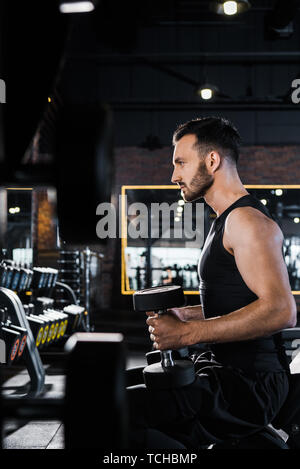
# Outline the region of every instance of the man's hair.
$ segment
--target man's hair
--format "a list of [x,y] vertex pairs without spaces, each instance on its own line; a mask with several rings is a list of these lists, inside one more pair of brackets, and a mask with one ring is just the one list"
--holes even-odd
[[173,135],[173,146],[185,135],[195,135],[197,139],[196,147],[202,156],[206,155],[210,151],[216,150],[225,158],[236,164],[238,162],[239,154],[239,148],[241,140],[239,133],[233,124],[228,120],[222,117],[204,117],[191,120],[178,126]]

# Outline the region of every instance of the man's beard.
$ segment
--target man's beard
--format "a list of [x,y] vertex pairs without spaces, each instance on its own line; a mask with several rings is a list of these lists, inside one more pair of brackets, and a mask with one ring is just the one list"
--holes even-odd
[[185,192],[182,192],[183,199],[187,202],[193,201],[205,196],[205,195],[208,190],[212,185],[215,179],[208,172],[206,166],[204,162],[200,162],[199,165],[198,170],[196,174],[192,179],[189,188],[183,183],[182,185],[186,188]]

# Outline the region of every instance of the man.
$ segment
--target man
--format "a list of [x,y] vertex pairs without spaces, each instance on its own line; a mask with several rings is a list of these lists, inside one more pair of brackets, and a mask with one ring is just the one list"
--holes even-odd
[[[296,305],[292,295],[287,272],[282,253],[283,236],[279,227],[271,218],[263,204],[249,194],[241,182],[237,170],[239,134],[230,122],[222,118],[209,117],[190,121],[182,125],[175,131],[173,139],[174,146],[172,182],[178,184],[186,202],[203,198],[217,215],[205,242],[199,262],[200,289],[201,305],[197,306],[170,309],[168,314],[161,317],[149,312],[147,321],[151,339],[156,349],[174,349],[199,343],[208,344],[213,354],[209,363],[200,356],[193,358],[198,376],[192,385],[170,391],[139,391],[139,399],[143,394],[143,417],[133,418],[133,425],[140,428],[155,428],[180,441],[188,448],[194,448],[233,437],[248,435],[271,422],[282,405],[288,393],[288,370],[283,353],[275,333],[284,328],[296,326]],[[138,394],[136,389],[135,398],[137,403]]]

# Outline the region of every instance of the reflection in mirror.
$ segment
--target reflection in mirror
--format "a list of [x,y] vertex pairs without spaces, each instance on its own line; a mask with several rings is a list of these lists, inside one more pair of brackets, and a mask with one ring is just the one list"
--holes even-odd
[[198,201],[194,203],[185,204],[176,186],[139,186],[139,189],[128,187],[123,193],[126,197],[127,214],[126,221],[126,238],[122,239],[123,249],[123,286],[122,293],[132,293],[133,291],[153,286],[171,284],[181,285],[187,294],[193,294],[198,287],[197,263],[204,240],[204,236],[209,228],[211,221],[204,223],[204,219],[212,216],[205,208],[203,201]]
[[56,190],[51,187],[19,188],[7,188],[1,187],[1,194],[4,195],[1,199],[1,213],[6,215],[5,220],[6,221],[3,236],[2,257],[15,261],[17,265],[29,266],[38,261],[39,253],[56,250],[59,244],[58,233],[58,226],[56,210]]
[[[177,187],[173,186],[123,186],[121,195],[126,196],[126,204],[123,204],[122,219],[122,226],[126,226],[126,232],[122,240],[122,294],[131,294],[136,290],[169,283],[182,285],[186,294],[198,294],[199,281],[197,271],[197,265],[206,236],[216,215],[203,199],[189,204],[185,204]],[[245,188],[265,205],[274,219],[279,225],[284,235],[283,253],[287,267],[292,291],[296,294],[300,294],[300,186],[281,186],[275,185],[261,186],[245,185]],[[185,232],[179,231],[179,226],[184,226],[185,216],[187,205],[192,205],[191,225],[196,234],[193,238],[185,236]],[[175,210],[164,211],[159,217],[154,216],[151,209],[155,203],[159,204],[166,203]],[[202,236],[197,236],[198,231],[202,231]],[[201,206],[202,210],[196,211]]]
[[10,188],[6,188],[7,200],[7,227],[4,242],[5,249],[3,254],[6,257],[13,260],[19,264],[28,265],[28,266],[32,264],[32,212],[32,189]]

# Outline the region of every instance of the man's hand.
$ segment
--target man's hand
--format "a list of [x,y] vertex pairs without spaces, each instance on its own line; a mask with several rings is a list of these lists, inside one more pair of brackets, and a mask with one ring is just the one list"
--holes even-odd
[[174,314],[164,314],[160,315],[148,312],[149,317],[146,322],[149,325],[148,329],[150,334],[150,338],[153,342],[154,348],[162,350],[171,349],[177,349],[191,344],[192,337],[190,323],[179,319]]

